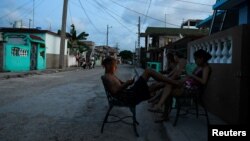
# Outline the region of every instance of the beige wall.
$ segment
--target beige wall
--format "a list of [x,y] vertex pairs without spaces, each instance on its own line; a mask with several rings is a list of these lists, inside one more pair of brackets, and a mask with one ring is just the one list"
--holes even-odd
[[0,72],[3,71],[3,56],[4,58],[3,54],[4,56],[3,51],[3,45],[0,41]]
[[[59,55],[55,54],[46,54],[46,68],[49,69],[55,68],[59,68]],[[63,66],[67,67],[68,65],[67,60],[68,62],[67,55],[65,55],[64,58],[64,63],[65,65]]]

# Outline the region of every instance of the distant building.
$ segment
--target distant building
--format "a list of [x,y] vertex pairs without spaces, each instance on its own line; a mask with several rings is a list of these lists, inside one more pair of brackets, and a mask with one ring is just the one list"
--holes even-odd
[[[168,48],[167,47],[177,41],[185,37],[194,36],[204,36],[208,34],[208,30],[204,29],[199,29],[179,28],[175,28],[155,27],[147,27],[145,33],[141,33],[140,36],[145,38],[146,60],[145,58],[142,62],[157,62],[161,64],[161,68],[163,68],[165,53]],[[182,51],[186,53],[186,49]]]
[[250,5],[248,0],[217,0],[215,4],[214,4],[212,8],[214,9],[213,15],[210,16],[198,23],[197,26],[199,28],[209,28],[210,30],[210,34],[225,30],[234,26],[246,24],[250,24]]
[[202,21],[203,20],[197,19],[191,19],[184,21],[181,26],[181,28],[187,28],[190,29],[188,28],[194,29],[198,29],[197,26],[198,23]]
[[97,67],[99,65],[101,65],[102,60],[106,58],[108,56],[110,56],[116,59],[117,59],[118,55],[118,48],[114,48],[109,46],[95,46],[94,53],[94,55],[96,59],[96,63]]

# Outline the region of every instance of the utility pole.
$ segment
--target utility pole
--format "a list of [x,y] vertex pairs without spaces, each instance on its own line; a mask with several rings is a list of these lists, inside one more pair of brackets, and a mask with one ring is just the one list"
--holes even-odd
[[140,17],[139,15],[138,24],[138,48],[140,48],[140,28],[141,24],[140,21]]
[[[137,49],[138,47],[137,54],[137,64],[139,64],[140,58],[140,50],[141,52],[140,45],[140,28],[141,24],[140,20],[140,16],[139,15],[138,24],[138,42]],[[136,52],[136,48],[135,47],[135,52]],[[136,53],[135,53],[135,54],[136,54]]]
[[108,42],[109,39],[108,36],[109,38],[109,28],[112,28],[112,26],[107,25],[107,34],[106,45],[108,48],[109,43],[108,45],[109,40]]
[[33,20],[29,19],[29,29],[31,25],[31,21]]
[[165,15],[165,27],[167,27],[166,22],[166,12]]
[[135,40],[135,51],[133,57],[133,63],[135,67],[136,65],[136,50],[137,42]]
[[59,65],[59,68],[63,69],[64,67],[64,60],[65,44],[65,37],[66,39],[65,35],[66,37],[65,31],[66,33],[66,24],[67,14],[67,10],[68,0],[64,0],[63,9],[62,21],[61,34],[60,49]]
[[35,22],[34,18],[35,8],[34,10],[35,4],[35,0],[33,0],[33,29],[35,25],[34,24],[34,20]]

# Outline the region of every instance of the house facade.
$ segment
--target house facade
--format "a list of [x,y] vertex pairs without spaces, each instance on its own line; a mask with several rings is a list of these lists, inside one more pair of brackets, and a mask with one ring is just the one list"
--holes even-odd
[[[18,28],[0,28],[1,37],[0,48],[0,71],[21,71],[38,70],[42,70],[48,68],[59,68],[60,41],[60,37],[55,33],[45,30],[30,29]],[[65,55],[67,55],[67,50],[67,46],[65,46]],[[65,58],[67,61],[67,56]]]
[[[47,58],[46,59],[46,68],[48,69],[55,68],[59,68],[60,49],[60,45],[61,37],[57,34],[56,33],[45,30],[43,34],[44,34],[45,38],[46,53]],[[68,39],[65,39],[64,59],[64,66],[68,67],[68,53],[67,55],[68,50],[67,45]]]
[[[145,39],[146,56],[146,60],[142,60],[142,62],[151,62],[158,65],[156,66],[161,69],[165,67],[164,65],[166,61],[166,60],[165,56],[168,49],[167,47],[177,41],[185,37],[192,36],[203,36],[208,34],[208,31],[205,29],[184,28],[174,28],[156,27],[148,27],[145,32],[140,34],[140,37],[144,37]],[[158,66],[159,64],[160,66],[160,67]],[[190,24],[189,27],[191,26]]]
[[250,63],[249,58],[250,50],[249,46],[250,26],[250,16],[249,1],[245,0],[217,0],[213,7],[215,13],[197,25],[200,27],[209,27],[210,31],[210,35],[191,42],[188,45],[188,59],[190,62],[194,62],[193,53],[199,49],[203,49],[210,53],[212,57],[209,62],[212,68],[212,74],[208,84],[204,98],[205,104],[209,111],[217,115],[230,124],[248,124],[248,101],[250,78],[249,80]]

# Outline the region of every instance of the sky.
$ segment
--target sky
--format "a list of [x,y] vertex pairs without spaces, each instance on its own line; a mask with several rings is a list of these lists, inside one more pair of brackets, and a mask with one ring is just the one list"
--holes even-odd
[[[147,27],[171,27],[178,28],[183,21],[190,19],[204,19],[213,14],[212,7],[216,0],[137,0],[68,0],[67,21],[66,31],[70,32],[70,25],[74,24],[78,35],[83,31],[89,34],[87,40],[95,42],[95,45],[106,45],[107,37],[107,28],[108,26],[108,45],[112,47],[118,46],[119,50],[129,50],[133,51],[138,38],[138,19],[141,18],[141,33],[145,31]],[[23,25],[27,27],[39,27],[45,30],[50,30],[54,32],[61,28],[62,18],[63,0],[0,0],[0,27],[13,27],[14,21],[22,21]],[[145,46],[143,42],[144,38],[141,38],[141,46]]]

